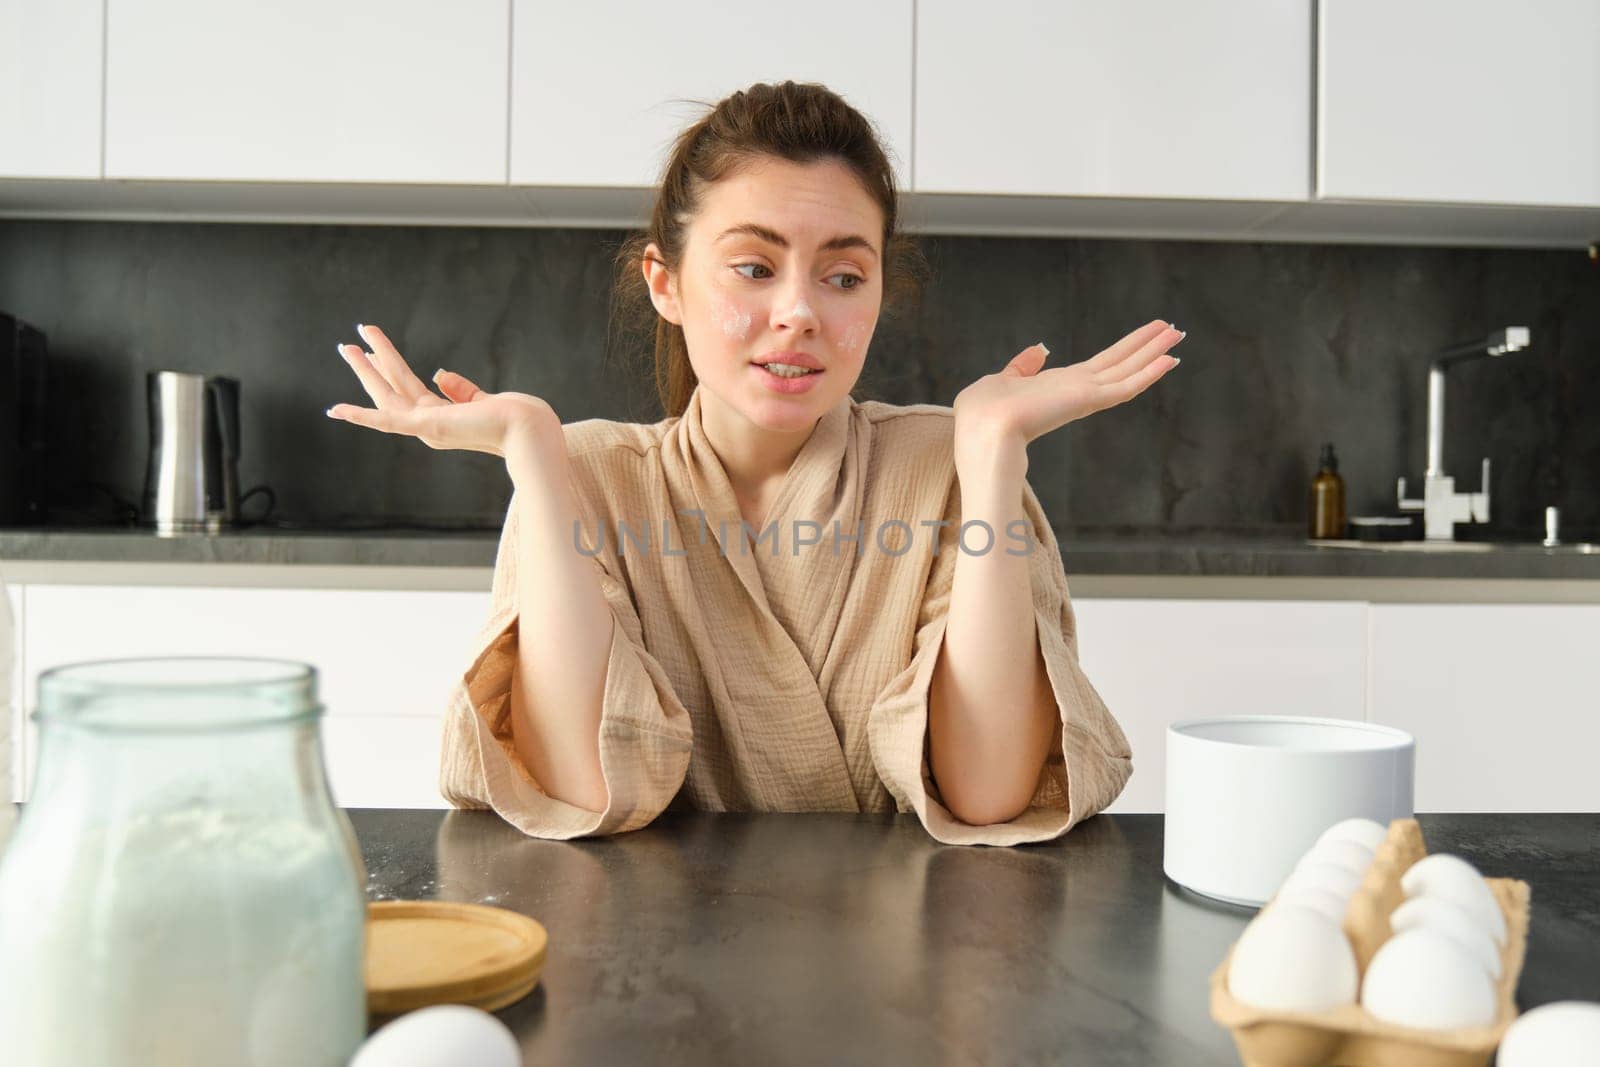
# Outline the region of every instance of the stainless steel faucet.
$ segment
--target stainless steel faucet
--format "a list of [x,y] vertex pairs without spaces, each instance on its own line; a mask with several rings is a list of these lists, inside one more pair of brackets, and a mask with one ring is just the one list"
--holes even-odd
[[1496,331],[1483,340],[1452,346],[1434,357],[1430,366],[1428,392],[1427,462],[1424,481],[1424,493],[1422,499],[1406,499],[1407,478],[1400,476],[1397,486],[1398,508],[1403,511],[1423,512],[1425,537],[1431,540],[1453,540],[1455,522],[1485,523],[1490,519],[1490,459],[1482,459],[1481,491],[1477,493],[1457,493],[1454,489],[1454,478],[1445,474],[1443,464],[1445,421],[1445,373],[1451,365],[1483,357],[1494,357],[1527,348],[1532,333],[1526,326],[1511,326]]

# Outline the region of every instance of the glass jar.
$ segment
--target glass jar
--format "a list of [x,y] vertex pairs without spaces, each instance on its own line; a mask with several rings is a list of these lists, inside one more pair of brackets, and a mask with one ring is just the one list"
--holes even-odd
[[332,801],[322,759],[315,669],[302,664],[259,659],[198,657],[87,662],[47,671],[39,679],[40,758],[36,785],[0,864],[0,1043],[5,1061],[39,1067],[94,1064],[124,1067],[343,1066],[364,1038],[366,1019],[363,973],[365,874],[350,823]]

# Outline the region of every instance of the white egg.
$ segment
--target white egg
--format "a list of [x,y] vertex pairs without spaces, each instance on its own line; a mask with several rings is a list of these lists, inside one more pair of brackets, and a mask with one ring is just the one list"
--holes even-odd
[[1455,855],[1441,853],[1427,856],[1415,863],[1401,877],[1401,887],[1405,897],[1428,896],[1442,897],[1457,904],[1479,921],[1498,945],[1505,945],[1507,933],[1504,916],[1492,892],[1479,872],[1468,862]]
[[1280,887],[1280,892],[1303,888],[1312,888],[1326,891],[1347,902],[1362,880],[1362,875],[1340,865],[1323,861],[1301,863],[1293,870]]
[[405,1014],[381,1028],[364,1043],[350,1062],[349,1067],[459,1067],[468,1063],[474,1067],[521,1067],[521,1053],[516,1039],[504,1023],[492,1015],[479,1009],[460,1005],[436,1005]]
[[1517,1018],[1505,1032],[1499,1049],[1497,1062],[1500,1067],[1596,1067],[1600,1062],[1600,1003],[1565,1001],[1536,1007]]
[[1328,890],[1308,886],[1290,887],[1287,892],[1281,891],[1275,895],[1269,906],[1274,908],[1282,906],[1307,907],[1324,915],[1341,927],[1347,910],[1347,902]]
[[1288,906],[1265,909],[1247,925],[1234,949],[1228,970],[1228,990],[1240,1001],[1263,1008],[1300,1011],[1320,1011],[1355,1002],[1359,979],[1354,952],[1339,926],[1320,913],[1304,907]]
[[1374,854],[1364,846],[1352,841],[1317,842],[1302,858],[1296,866],[1319,862],[1327,862],[1346,868],[1363,877],[1374,861]]
[[1318,840],[1318,844],[1336,841],[1350,841],[1361,845],[1374,853],[1387,837],[1387,828],[1376,821],[1364,818],[1351,818],[1335,824],[1322,833]]
[[1376,1018],[1400,1025],[1424,1029],[1451,1029],[1492,1024],[1497,1013],[1495,984],[1468,951],[1442,932],[1418,926],[1393,936],[1381,945],[1368,966],[1361,990],[1361,1005]]
[[1434,929],[1456,940],[1476,958],[1491,978],[1497,981],[1501,976],[1503,967],[1500,952],[1487,931],[1471,916],[1458,905],[1442,897],[1420,896],[1403,901],[1389,916],[1391,928],[1396,932],[1419,927]]

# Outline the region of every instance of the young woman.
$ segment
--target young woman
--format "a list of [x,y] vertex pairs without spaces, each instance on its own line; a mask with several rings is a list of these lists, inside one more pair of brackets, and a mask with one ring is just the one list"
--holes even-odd
[[564,426],[546,401],[524,393],[486,393],[458,374],[439,370],[429,391],[378,326],[358,328],[367,346],[338,346],[377,407],[335,404],[329,416],[447,449],[470,449],[503,456],[514,487],[494,569],[493,608],[449,709],[440,784],[454,804],[491,808],[530,836],[565,838],[638,829],[670,805],[706,810],[913,811],[940,842],[1008,844],[1053,838],[1112,802],[1132,772],[1127,738],[1078,666],[1074,617],[1055,537],[1026,478],[1027,443],[1069,422],[1134,398],[1179,362],[1166,351],[1184,336],[1164,321],[1151,321],[1087,361],[1047,370],[1044,344],[1032,345],[943,405],[858,402],[852,397],[884,299],[908,274],[892,170],[869,121],[822,85],[786,83],[737,91],[677,138],[648,229],[623,248],[620,294],[647,295],[655,320],[656,383],[669,417],[650,425],[591,419]]

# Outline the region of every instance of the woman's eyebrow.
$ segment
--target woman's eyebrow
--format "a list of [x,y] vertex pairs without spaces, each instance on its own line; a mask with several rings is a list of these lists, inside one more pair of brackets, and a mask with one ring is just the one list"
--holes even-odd
[[[719,243],[730,236],[747,235],[756,237],[785,249],[790,247],[791,243],[785,236],[770,228],[757,223],[747,222],[730,227],[722,232],[713,243]],[[822,243],[818,250],[824,252],[834,251],[849,248],[859,248],[877,257],[877,253],[870,241],[859,235],[849,234],[836,236]]]

